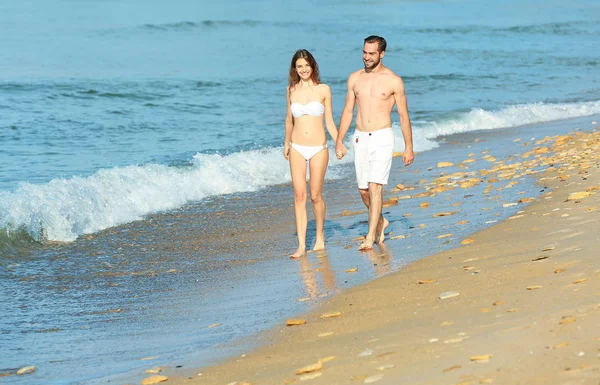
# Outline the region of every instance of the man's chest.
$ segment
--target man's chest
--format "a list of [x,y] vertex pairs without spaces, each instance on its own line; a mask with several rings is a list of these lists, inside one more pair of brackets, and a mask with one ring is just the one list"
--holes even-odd
[[390,84],[383,79],[373,78],[375,79],[365,79],[358,82],[354,85],[353,90],[355,95],[358,100],[369,98],[375,98],[383,100],[386,100],[392,97],[393,93],[393,89]]

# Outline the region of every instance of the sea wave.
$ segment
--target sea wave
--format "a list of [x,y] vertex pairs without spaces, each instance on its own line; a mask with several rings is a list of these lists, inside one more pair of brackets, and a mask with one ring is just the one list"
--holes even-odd
[[578,20],[574,21],[539,24],[534,24],[516,25],[508,27],[492,27],[480,25],[420,28],[412,30],[417,33],[448,35],[462,35],[469,34],[494,33],[500,32],[504,33],[525,34],[561,35],[596,34],[596,29],[594,24],[585,20]]
[[569,22],[549,23],[544,24],[524,25],[520,25],[504,28],[496,29],[496,31],[507,32],[521,34],[531,34],[554,35],[569,35],[586,34],[597,33],[587,28],[591,25],[588,21],[573,21]]
[[[88,177],[75,177],[68,179],[55,179],[44,185],[25,183],[12,192],[0,192],[0,228],[10,237],[22,236],[23,230],[37,241],[57,241],[70,242],[82,235],[92,233],[140,219],[149,214],[176,208],[192,201],[197,201],[209,196],[259,190],[267,186],[286,183],[291,180],[289,165],[283,158],[281,147],[241,152],[224,156],[217,154],[195,154],[188,167],[173,167],[156,164],[121,167],[101,170]],[[334,159],[333,152],[330,148],[331,167],[327,174],[328,179],[342,178],[347,171],[338,166],[351,161],[350,156],[341,162]]]
[[155,30],[184,30],[193,29],[201,27],[209,27],[230,26],[253,27],[260,25],[263,22],[255,20],[204,20],[199,22],[185,21],[171,23],[157,24],[145,24],[140,28]]
[[[196,154],[186,166],[171,166],[156,164],[121,167],[101,170],[87,177],[75,177],[68,179],[55,179],[44,185],[25,183],[12,192],[0,192],[0,228],[9,236],[22,237],[23,231],[37,241],[72,241],[80,236],[141,219],[146,215],[179,207],[189,202],[216,195],[256,191],[265,187],[290,182],[291,178],[288,164],[283,157],[281,148],[267,148],[259,150],[237,152],[226,155],[214,154]],[[600,113],[600,101],[567,104],[536,103],[511,106],[495,111],[478,109],[436,122],[414,122],[413,138],[415,151],[423,152],[439,146],[435,138],[464,132],[511,127]],[[342,164],[352,162],[352,152],[340,162],[336,160],[330,147],[330,166],[327,176],[328,180],[346,177],[352,172]],[[404,147],[399,126],[395,124],[396,140],[396,151],[402,151]]]
[[533,103],[516,105],[493,111],[476,108],[466,113],[462,113],[455,117],[438,122],[415,122],[413,136],[414,146],[417,151],[426,151],[439,146],[435,140],[437,137],[479,130],[484,130],[514,127],[563,119],[600,114],[600,101],[589,101],[591,102],[567,103]]

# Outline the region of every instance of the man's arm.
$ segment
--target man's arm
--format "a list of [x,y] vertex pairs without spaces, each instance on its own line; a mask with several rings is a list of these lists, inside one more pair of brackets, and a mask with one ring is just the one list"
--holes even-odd
[[404,86],[402,79],[399,76],[394,88],[394,96],[399,116],[401,128],[405,144],[405,150],[403,154],[403,162],[406,167],[414,161],[414,156],[412,134],[412,128],[408,111],[407,99]]
[[353,118],[354,113],[355,101],[355,95],[353,89],[354,83],[356,79],[356,73],[354,73],[349,76],[347,83],[347,93],[344,108],[341,116],[340,121],[336,143],[336,154],[340,160],[345,155],[347,150],[343,144],[344,137],[349,129]]
[[291,114],[290,105],[290,91],[289,86],[286,90],[286,111],[285,128],[284,151],[284,156],[287,161],[289,158],[290,145],[291,139],[291,135],[293,127],[293,118]]

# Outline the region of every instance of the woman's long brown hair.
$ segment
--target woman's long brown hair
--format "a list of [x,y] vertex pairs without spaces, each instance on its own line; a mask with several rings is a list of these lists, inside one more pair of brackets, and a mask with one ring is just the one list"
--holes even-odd
[[291,61],[289,73],[289,77],[288,81],[290,90],[298,83],[300,82],[300,77],[296,70],[296,64],[297,60],[301,58],[305,59],[308,63],[312,70],[311,78],[312,82],[316,85],[320,84],[320,76],[318,64],[312,54],[308,50],[304,49],[301,49],[296,51]]

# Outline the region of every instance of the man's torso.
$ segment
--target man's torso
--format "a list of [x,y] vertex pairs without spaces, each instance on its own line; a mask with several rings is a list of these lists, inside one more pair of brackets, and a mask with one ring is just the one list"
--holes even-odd
[[357,114],[356,121],[357,129],[361,131],[373,131],[391,127],[391,112],[395,103],[394,94],[394,87],[397,77],[393,72],[386,68],[384,72],[378,73],[368,73],[362,69],[358,74],[358,77],[352,88],[354,93],[357,107]]

